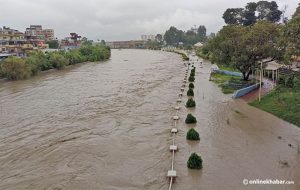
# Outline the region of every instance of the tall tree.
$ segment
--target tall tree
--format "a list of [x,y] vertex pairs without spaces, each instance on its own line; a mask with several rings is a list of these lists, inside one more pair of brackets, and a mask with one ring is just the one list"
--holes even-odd
[[204,42],[206,40],[206,36],[207,34],[206,33],[207,31],[205,26],[204,25],[200,25],[197,30],[197,36],[199,37],[199,41]]
[[184,36],[184,32],[182,30],[178,30],[176,27],[172,26],[171,28],[170,26],[170,29],[166,31],[164,35],[164,39],[168,45],[176,45],[174,46],[178,45],[178,43],[183,41]]
[[247,26],[252,25],[261,20],[265,20],[276,23],[280,20],[282,13],[282,11],[278,10],[278,6],[276,2],[274,1],[269,2],[267,1],[260,1],[256,3],[252,2],[248,3],[245,8],[230,8],[225,11],[223,15],[223,18],[226,24],[236,24],[243,25]]
[[243,19],[244,9],[242,8],[230,8],[226,10],[223,15],[223,18],[226,24],[241,24],[243,23]]
[[243,14],[244,18],[243,21],[243,25],[247,26],[252,25],[256,23],[256,18],[257,20],[255,13],[257,8],[257,4],[252,2],[251,2],[249,3],[248,3]]
[[273,60],[281,58],[282,55],[280,49],[277,44],[280,36],[280,30],[278,25],[267,21],[260,21],[252,26],[247,26],[247,27],[236,25],[230,25],[226,26],[218,33],[216,37],[209,41],[208,46],[213,55],[213,60],[218,63],[223,64],[229,64],[241,71],[244,80],[248,80],[249,76],[252,72],[257,66],[260,62],[266,63]]
[[297,8],[295,12],[292,17],[294,18],[298,16],[299,18],[300,16],[300,3],[299,3]]
[[286,58],[290,59],[294,56],[300,56],[300,16],[296,16],[290,20],[286,25],[284,28],[284,33],[283,40],[284,38],[286,43],[285,43],[288,48],[287,49],[287,53],[286,51],[288,57]]
[[258,13],[257,19],[260,20],[267,20],[274,23],[279,21],[281,17],[282,13],[282,11],[278,10],[278,6],[276,2],[274,1],[269,2],[267,1],[259,1],[257,4],[257,8],[256,10]]

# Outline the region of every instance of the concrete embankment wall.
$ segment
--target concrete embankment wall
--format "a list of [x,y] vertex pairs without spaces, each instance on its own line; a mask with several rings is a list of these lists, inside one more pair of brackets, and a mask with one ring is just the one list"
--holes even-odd
[[242,89],[238,90],[234,93],[233,98],[236,99],[246,95],[247,94],[257,89],[258,87],[259,89],[259,85],[261,84],[257,83],[253,85]]
[[[239,90],[238,90],[234,93],[233,98],[236,99],[246,95],[247,94],[257,89],[258,87],[259,89],[259,83],[252,85],[245,88],[243,88]],[[242,73],[229,71],[225,70],[222,70],[217,69],[213,70],[213,72],[227,75],[242,77],[243,76]]]

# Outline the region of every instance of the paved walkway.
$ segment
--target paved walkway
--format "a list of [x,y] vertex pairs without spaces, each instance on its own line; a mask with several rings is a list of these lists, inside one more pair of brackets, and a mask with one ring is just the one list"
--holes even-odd
[[[267,78],[263,78],[263,81],[264,85],[262,87],[261,96],[263,96],[267,94],[269,92],[275,87],[275,83],[271,80]],[[259,88],[242,97],[242,99],[246,101],[247,102],[251,102],[257,99],[258,99],[259,95]]]

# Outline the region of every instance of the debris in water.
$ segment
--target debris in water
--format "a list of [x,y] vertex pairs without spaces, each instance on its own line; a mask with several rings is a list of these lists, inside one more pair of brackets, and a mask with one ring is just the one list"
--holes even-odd
[[288,161],[284,160],[279,160],[279,163],[284,167],[289,167]]

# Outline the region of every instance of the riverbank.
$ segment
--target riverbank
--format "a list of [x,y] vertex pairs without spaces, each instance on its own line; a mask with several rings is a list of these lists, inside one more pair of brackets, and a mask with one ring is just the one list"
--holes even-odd
[[[300,116],[299,118],[300,112],[300,92],[283,86],[273,89],[274,84],[272,84],[264,78],[264,84],[262,88],[261,94],[262,98],[260,103],[258,100],[258,90],[251,92],[242,98],[251,105],[262,110],[270,113],[279,118],[283,119],[288,122],[297,126],[300,127]],[[234,92],[234,91],[238,89],[233,86],[227,85],[233,81],[234,83],[239,81],[239,77],[230,76],[214,73],[211,76],[211,80],[217,84],[221,87],[223,94],[230,94]],[[232,71],[237,71],[230,67],[223,66],[222,69]],[[203,58],[208,58],[202,55],[200,50],[197,55]]]
[[[176,155],[176,166],[185,166],[189,155],[194,152],[200,152],[203,160],[203,169],[200,171],[192,171],[186,168],[176,168],[178,176],[173,190],[190,189],[230,190],[235,189],[244,189],[243,179],[276,179],[293,180],[296,184],[283,186],[286,190],[299,189],[300,171],[294,168],[300,167],[300,156],[295,148],[300,142],[300,132],[299,128],[268,113],[248,105],[244,100],[234,100],[229,96],[223,94],[217,84],[209,81],[211,64],[208,60],[202,60],[203,64],[197,63],[196,60],[190,60],[196,62],[196,77],[194,93],[198,95],[194,97],[198,106],[190,112],[197,118],[197,128],[200,135],[200,143],[186,143],[185,135],[189,128],[184,126],[184,121],[179,122],[179,132],[177,142],[180,150]],[[265,189],[282,190],[282,186],[273,186],[267,185],[259,189]],[[248,186],[249,189],[257,189],[257,186]],[[185,118],[187,114],[183,113],[179,118]],[[183,102],[188,101],[185,95]],[[282,164],[286,162],[288,166]]]
[[257,100],[249,104],[260,109],[270,113],[291,123],[296,125],[296,126],[300,127],[300,91],[295,89],[288,88],[283,86],[278,86],[272,91],[266,95],[262,97],[261,102]]
[[176,50],[171,50],[165,49],[167,50],[163,50],[163,51],[176,53],[177,54],[181,55],[183,61],[189,61],[189,58],[186,53],[183,52],[179,50],[174,49]]
[[95,46],[91,45],[82,45],[79,49],[75,49],[67,51],[60,51],[56,52],[44,53],[40,51],[34,52],[29,53],[28,57],[24,58],[16,57],[12,56],[0,62],[0,73],[1,77],[10,80],[20,80],[28,78],[32,76],[38,75],[40,72],[47,71],[54,69],[61,70],[65,68],[70,65],[73,65],[81,63],[103,61],[109,59],[111,54],[109,47],[98,45]]

